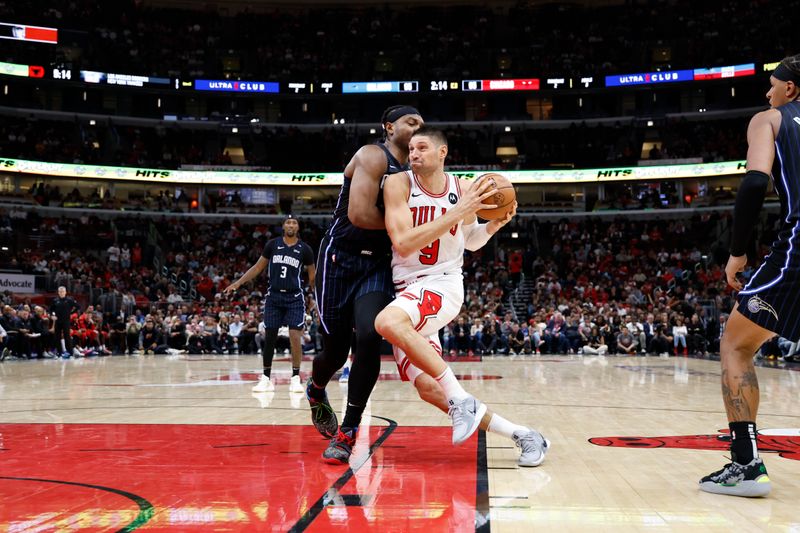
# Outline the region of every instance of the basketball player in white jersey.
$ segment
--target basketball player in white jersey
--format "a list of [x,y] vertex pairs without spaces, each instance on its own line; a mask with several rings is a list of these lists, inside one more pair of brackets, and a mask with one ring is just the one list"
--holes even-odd
[[512,439],[523,451],[517,463],[522,466],[537,466],[542,463],[549,444],[538,432],[514,423],[488,411],[486,406],[463,389],[450,368],[442,359],[438,331],[459,314],[464,298],[462,269],[464,249],[477,250],[487,243],[490,237],[511,220],[517,206],[503,219],[483,224],[477,224],[476,211],[491,206],[482,203],[494,194],[487,179],[471,184],[444,173],[444,161],[448,151],[446,138],[441,131],[423,126],[411,138],[409,156],[411,170],[390,175],[384,183],[385,224],[393,245],[392,272],[397,297],[376,318],[375,329],[394,346],[395,356],[402,378],[414,383],[421,398],[447,412],[453,421],[453,444],[462,444],[480,427]]

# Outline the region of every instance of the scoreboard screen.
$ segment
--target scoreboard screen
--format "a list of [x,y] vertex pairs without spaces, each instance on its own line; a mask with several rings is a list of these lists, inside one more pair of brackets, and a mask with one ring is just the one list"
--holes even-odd
[[462,91],[476,91],[480,92],[495,91],[535,91],[540,89],[540,79],[488,79],[486,80],[462,80],[461,85]]
[[369,93],[387,93],[410,92],[418,92],[419,88],[419,81],[375,81],[373,82],[346,82],[342,83],[342,93],[348,94]]

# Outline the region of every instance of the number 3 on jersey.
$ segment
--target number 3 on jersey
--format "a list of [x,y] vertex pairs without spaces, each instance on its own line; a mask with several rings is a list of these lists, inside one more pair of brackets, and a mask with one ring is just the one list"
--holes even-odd
[[439,256],[440,239],[434,241],[430,245],[419,250],[419,260],[421,264],[428,265],[433,265],[437,263]]

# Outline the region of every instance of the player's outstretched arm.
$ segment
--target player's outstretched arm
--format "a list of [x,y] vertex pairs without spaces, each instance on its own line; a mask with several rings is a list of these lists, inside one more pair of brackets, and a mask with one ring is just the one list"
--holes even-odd
[[377,206],[381,183],[386,170],[386,155],[377,145],[366,145],[358,150],[345,170],[345,174],[351,177],[348,211],[348,218],[353,225],[363,229],[376,230],[385,229],[384,215]]
[[229,294],[236,290],[246,283],[257,277],[267,266],[269,262],[267,259],[262,256],[258,260],[239,280],[237,280],[224,289],[223,294]]

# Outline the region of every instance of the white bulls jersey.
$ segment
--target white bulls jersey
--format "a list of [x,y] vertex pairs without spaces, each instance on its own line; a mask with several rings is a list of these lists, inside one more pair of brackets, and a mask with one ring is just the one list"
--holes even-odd
[[[397,291],[401,290],[406,286],[424,277],[445,274],[461,274],[465,244],[463,232],[459,223],[431,244],[403,258],[393,249],[392,267],[393,279]],[[461,192],[457,177],[445,174],[447,186],[442,194],[433,194],[424,187],[412,171],[406,171],[410,186],[408,204],[412,214],[414,228],[443,215],[457,203],[461,196]]]

